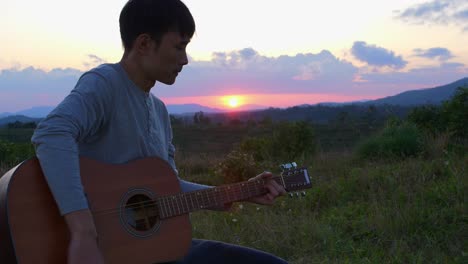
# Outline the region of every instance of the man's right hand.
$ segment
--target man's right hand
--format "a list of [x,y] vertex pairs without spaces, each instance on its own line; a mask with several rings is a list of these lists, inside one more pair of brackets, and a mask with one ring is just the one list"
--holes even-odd
[[97,234],[93,219],[90,212],[87,208],[86,210],[81,210],[69,213],[64,216],[66,222],[70,233],[70,243],[68,249],[68,264],[79,264],[83,263],[92,264],[103,264],[104,260],[97,243]]

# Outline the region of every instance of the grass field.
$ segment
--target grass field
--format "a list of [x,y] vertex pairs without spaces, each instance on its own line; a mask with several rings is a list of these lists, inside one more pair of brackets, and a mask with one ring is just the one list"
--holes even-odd
[[[273,208],[248,204],[236,204],[231,212],[226,213],[214,212],[201,212],[192,214],[194,237],[219,240],[257,248],[274,253],[293,263],[462,263],[466,256],[467,219],[465,206],[467,181],[466,172],[467,157],[448,156],[435,159],[413,158],[402,161],[368,162],[357,162],[351,153],[321,153],[308,162],[309,171],[313,178],[314,185],[305,197],[295,198],[281,197]],[[185,178],[215,184],[221,181],[214,176],[195,174]],[[197,164],[192,160],[180,160],[179,164]]]
[[[468,182],[467,171],[468,157],[466,153],[455,153],[447,152],[444,144],[433,139],[429,154],[401,159],[367,160],[359,158],[353,150],[354,143],[342,148],[323,148],[303,162],[312,177],[313,185],[305,197],[294,198],[282,197],[271,207],[242,203],[235,204],[230,212],[201,211],[192,214],[193,237],[224,241],[264,250],[282,257],[294,264],[319,263],[466,263],[467,257],[468,218],[466,212],[466,193]],[[216,169],[236,143],[246,136],[268,135],[269,130],[213,127],[209,128],[175,129],[175,142],[179,149],[176,158],[181,177],[201,183],[218,185],[223,183],[223,178]],[[344,133],[342,138],[355,143],[359,136]],[[0,175],[12,165],[0,162]],[[277,171],[277,167],[263,169]],[[333,136],[328,133],[328,140],[333,140]],[[319,139],[326,136],[317,134]]]

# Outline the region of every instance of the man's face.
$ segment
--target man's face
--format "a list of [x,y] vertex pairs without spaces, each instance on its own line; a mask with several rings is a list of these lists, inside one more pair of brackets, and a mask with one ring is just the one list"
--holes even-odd
[[145,66],[144,67],[146,72],[151,79],[162,82],[163,83],[169,85],[173,84],[178,74],[182,69],[184,65],[188,64],[188,61],[186,51],[186,47],[190,41],[190,38],[181,36],[179,32],[169,32],[164,34],[159,43],[153,40],[152,48],[149,51],[144,61]]

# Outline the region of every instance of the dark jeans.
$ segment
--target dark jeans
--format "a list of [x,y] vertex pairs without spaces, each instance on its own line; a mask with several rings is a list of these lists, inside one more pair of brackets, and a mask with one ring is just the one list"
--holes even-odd
[[188,254],[181,260],[170,264],[286,264],[288,263],[284,260],[268,253],[254,249],[226,243],[216,241],[193,239],[192,242],[192,246]]

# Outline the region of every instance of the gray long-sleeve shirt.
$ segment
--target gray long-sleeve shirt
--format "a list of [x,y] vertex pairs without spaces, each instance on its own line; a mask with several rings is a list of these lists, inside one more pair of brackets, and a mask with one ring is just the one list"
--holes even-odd
[[[104,162],[116,164],[123,163],[140,158],[156,156],[166,160],[177,174],[174,158],[175,149],[172,143],[172,132],[169,116],[164,103],[150,93],[146,93],[135,85],[130,79],[120,64],[104,64],[83,74],[72,91],[38,126],[33,135],[32,140],[36,147],[36,153],[49,186],[62,215],[78,210],[88,208],[81,181],[79,167],[79,156],[84,156]],[[182,191],[191,191],[210,187],[180,180]]]

